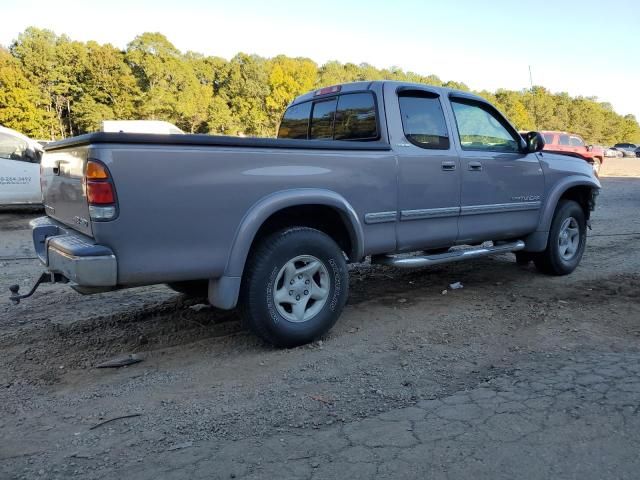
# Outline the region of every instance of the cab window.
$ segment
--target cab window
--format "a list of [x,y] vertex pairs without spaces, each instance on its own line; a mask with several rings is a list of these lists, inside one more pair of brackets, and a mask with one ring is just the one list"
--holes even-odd
[[0,133],[0,158],[22,161],[30,161],[28,154],[28,146],[27,142],[20,138],[4,133]]
[[429,149],[449,149],[450,142],[444,115],[439,97],[435,95],[425,92],[416,91],[414,92],[399,93],[399,101],[403,130],[406,138],[412,143],[422,148]]
[[472,150],[506,152],[520,152],[520,141],[507,127],[506,121],[499,116],[483,103],[458,99],[452,99],[451,103],[453,108],[458,130],[459,137],[462,149],[467,150]]
[[355,93],[342,95],[338,97],[338,101],[335,120],[334,139],[339,140],[361,140],[376,139],[378,136],[376,112],[374,98],[371,93]]
[[559,144],[565,146],[570,146],[571,144],[569,135],[563,134],[562,133],[559,137]]
[[306,102],[289,107],[283,117],[278,133],[278,138],[328,140],[350,140],[354,141],[375,140],[379,138],[377,114],[374,95],[370,92],[358,92],[354,93],[347,93],[329,98]]
[[315,103],[313,107],[311,118],[310,134],[309,138],[314,139],[333,139],[333,132],[336,104],[337,106],[337,97],[329,100]]
[[573,146],[578,147],[583,146],[585,145],[583,141],[580,137],[575,136],[571,136],[570,139],[570,145]]
[[287,109],[281,123],[278,133],[278,138],[301,139],[306,139],[308,134],[309,119],[311,110],[311,102],[307,102],[298,105],[294,105]]

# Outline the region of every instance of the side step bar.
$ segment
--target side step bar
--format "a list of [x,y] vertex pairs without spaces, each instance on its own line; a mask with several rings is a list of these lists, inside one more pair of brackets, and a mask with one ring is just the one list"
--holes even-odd
[[440,254],[419,256],[411,256],[381,255],[372,257],[372,263],[404,268],[414,268],[447,263],[454,262],[476,258],[502,253],[514,252],[524,249],[525,245],[523,241],[519,240],[515,242],[504,243],[488,247],[479,247],[453,251]]

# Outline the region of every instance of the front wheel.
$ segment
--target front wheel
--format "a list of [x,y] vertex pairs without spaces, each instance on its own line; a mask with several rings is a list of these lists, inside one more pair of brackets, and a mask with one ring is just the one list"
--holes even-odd
[[277,232],[264,240],[251,254],[247,262],[241,293],[241,306],[246,324],[252,331],[267,342],[280,347],[292,347],[311,342],[327,332],[335,323],[340,315],[348,297],[348,276],[345,258],[337,244],[324,232],[304,227],[296,227]]
[[538,253],[534,259],[534,263],[539,270],[550,275],[566,275],[574,271],[580,262],[586,246],[586,221],[583,209],[577,202],[569,200],[560,200],[551,225],[547,247],[543,252]]

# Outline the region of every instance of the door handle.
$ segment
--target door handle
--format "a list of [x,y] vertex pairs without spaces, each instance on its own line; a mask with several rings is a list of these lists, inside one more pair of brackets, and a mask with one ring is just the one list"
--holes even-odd
[[441,167],[443,171],[454,171],[456,168],[456,163],[453,161],[444,161],[441,163]]
[[468,169],[471,171],[482,171],[483,168],[481,163],[477,161],[472,161],[468,163]]

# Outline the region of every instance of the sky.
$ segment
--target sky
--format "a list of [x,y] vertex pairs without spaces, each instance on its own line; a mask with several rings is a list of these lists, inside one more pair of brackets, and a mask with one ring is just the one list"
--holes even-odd
[[462,81],[475,90],[517,89],[530,88],[529,65],[534,83],[555,92],[567,92],[572,95],[593,96],[610,103],[619,114],[634,114],[640,121],[640,0],[566,0],[527,2],[495,0],[485,2],[466,0],[433,1],[393,0],[317,0],[310,2],[299,0],[225,0],[127,0],[0,0],[3,21],[0,31],[0,45],[8,46],[28,26],[47,28],[76,40],[94,40],[124,48],[137,35],[146,31],[163,33],[178,49],[229,58],[239,52],[254,53],[268,58],[279,54],[308,57],[320,64],[330,60],[371,64],[379,68],[395,66],[424,75],[434,74],[445,80]]

